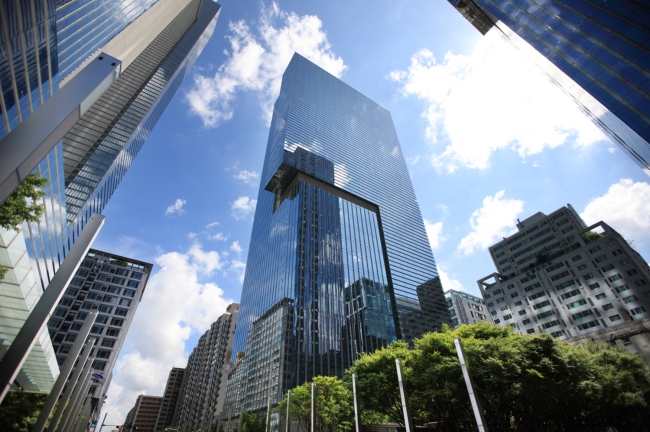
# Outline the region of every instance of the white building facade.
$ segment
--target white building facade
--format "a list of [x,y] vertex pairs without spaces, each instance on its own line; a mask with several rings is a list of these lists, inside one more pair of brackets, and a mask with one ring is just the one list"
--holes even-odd
[[466,293],[462,291],[452,290],[450,289],[445,291],[445,296],[449,310],[453,327],[456,328],[463,324],[474,324],[480,322],[484,322],[493,323],[492,319],[483,299],[477,296]]

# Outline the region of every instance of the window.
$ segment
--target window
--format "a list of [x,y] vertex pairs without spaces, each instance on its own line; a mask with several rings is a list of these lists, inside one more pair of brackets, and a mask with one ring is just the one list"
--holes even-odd
[[111,351],[107,350],[98,350],[96,356],[98,358],[107,359],[110,357]]
[[515,288],[515,285],[513,284],[511,284],[507,286],[507,289],[511,289]]
[[110,324],[116,326],[121,327],[123,323],[124,320],[123,319],[113,318]]
[[526,319],[521,322],[523,323],[521,324],[526,325],[530,324],[531,320],[530,319]]
[[620,263],[622,266],[630,264],[632,262],[628,259],[624,259],[620,261]]
[[108,319],[108,317],[107,316],[99,315],[96,319],[96,321],[95,322],[99,324],[103,324],[107,323]]
[[498,304],[504,302],[505,300],[505,298],[503,297],[499,297],[501,298],[496,299],[496,303]]
[[567,271],[563,271],[563,272],[556,274],[558,275],[553,276],[550,278],[552,281],[556,281],[556,280],[560,279],[569,275],[569,272]]
[[623,284],[623,285],[616,287],[615,290],[619,293],[623,292],[630,289],[628,284]]
[[577,295],[580,294],[580,291],[577,289],[565,294],[564,294],[561,296],[563,300]]
[[555,314],[555,312],[551,310],[551,311],[544,312],[540,314],[537,315],[537,318],[540,319],[546,318],[551,316]]
[[495,295],[501,294],[502,291],[499,289],[497,290],[496,290],[492,293]]
[[564,332],[562,331],[555,331],[557,332],[552,332],[551,335],[552,336],[557,338],[563,336],[564,334]]
[[600,300],[607,297],[605,293],[601,293],[599,294],[598,294],[594,297],[598,300]]
[[508,262],[508,259],[506,258],[504,259],[500,261],[499,260],[499,265],[502,265]]
[[600,287],[600,284],[598,283],[592,283],[594,284],[590,284],[589,287],[592,290],[596,289]]
[[101,298],[102,296],[95,293],[89,293],[87,297],[88,300],[97,300],[101,301]]
[[534,299],[540,298],[545,296],[547,294],[543,291],[540,292],[535,294],[534,294],[528,297],[529,301],[536,300]]
[[77,295],[78,291],[78,290],[71,288],[66,291],[66,295],[69,295],[75,297]]
[[601,250],[601,247],[600,246],[596,246],[592,248],[587,251],[592,254],[597,252]]
[[615,267],[613,264],[609,264],[605,266],[600,269],[604,272],[607,272],[612,270],[616,268]]
[[645,285],[646,285],[646,281],[643,279],[636,281],[633,283],[638,287]]
[[103,371],[105,368],[107,363],[99,361],[95,361],[92,365],[92,368],[96,370]]
[[143,275],[144,274],[140,273],[134,271],[131,275],[131,278],[139,280],[141,280]]
[[587,301],[583,299],[582,299],[580,300],[579,300],[569,304],[567,304],[567,308],[570,309],[577,307],[578,307],[587,303]]
[[509,271],[510,269],[511,271],[511,266],[506,266],[505,268],[504,266],[502,270],[505,272]]
[[511,294],[511,298],[514,298],[519,296],[520,295],[516,292]]
[[82,286],[84,281],[81,279],[79,279],[75,278],[72,283],[72,285],[77,286]]
[[128,274],[128,270],[122,269],[118,269],[116,273],[117,275],[122,276],[127,276]]
[[522,301],[518,301],[513,304],[516,306],[520,306],[522,305]]
[[89,268],[93,267],[92,266],[92,261],[86,260],[85,260],[82,265],[82,267]]
[[616,243],[612,240],[609,241],[604,244],[609,247],[610,246],[614,245]]
[[568,281],[563,283],[556,286],[557,289],[563,289],[576,284],[574,280],[570,280]]
[[621,275],[619,274],[612,276],[607,279],[611,282],[613,282],[622,279]]
[[527,330],[527,334],[530,334],[535,333],[535,330],[532,328]]
[[579,330],[583,330],[599,326],[599,322],[596,320],[594,320],[577,326]]
[[71,325],[70,330],[73,331],[79,331],[81,329],[82,325],[81,323],[75,323]]
[[582,277],[586,280],[588,280],[594,277],[594,274],[590,272],[591,273],[584,274]]
[[533,306],[533,309],[536,310],[550,305],[550,301],[546,300]]
[[95,303],[87,302],[83,304],[83,309],[87,310],[91,310],[93,308],[94,304]]
[[110,314],[111,313],[113,308],[109,306],[101,305],[99,308],[99,312],[104,313]]
[[65,306],[70,306],[73,302],[73,300],[71,299],[67,299],[65,298],[61,300],[60,305]]
[[492,310],[494,311],[491,311],[492,316],[493,315],[497,315],[497,311],[496,310]]
[[125,279],[121,278],[114,277],[112,283],[115,284],[119,285],[123,285],[125,281]]
[[558,320],[553,320],[555,321],[551,321],[542,325],[542,329],[547,329],[556,326],[560,324],[560,321]]
[[133,290],[126,289],[123,295],[129,297],[134,297],[135,293],[135,291]]
[[506,306],[500,308],[501,311],[504,311],[509,309],[509,308],[506,304]]
[[64,317],[67,311],[64,309],[57,309],[55,313],[55,317],[56,316]]
[[616,314],[609,317],[610,321],[614,322],[622,319],[623,318],[619,315],[621,314]]
[[117,337],[119,334],[120,329],[116,329],[108,328],[106,332],[106,336]]
[[570,259],[574,262],[577,261],[581,259],[581,255],[575,255],[577,256],[574,256]]
[[105,297],[104,295],[103,301],[107,303],[114,304],[116,303],[117,299],[116,297],[106,295]]
[[595,261],[595,262],[599,263],[605,261],[607,258],[606,254],[602,254],[604,255],[599,256],[594,259]]
[[70,345],[62,345],[59,350],[59,353],[68,354],[71,348],[71,346]]
[[635,308],[630,311],[632,315],[635,315],[646,312],[646,311],[645,307],[641,306],[636,308]]
[[575,320],[588,316],[593,315],[593,311],[591,309],[587,309],[587,310],[580,312],[576,313],[571,317]]
[[581,265],[577,267],[578,272],[579,271],[583,271],[581,270],[587,269],[588,266],[585,264],[581,264]]
[[451,316],[455,316],[456,314],[455,308],[454,310],[453,308],[449,310]]
[[129,307],[131,306],[131,300],[126,299],[122,298],[119,303],[119,305]]
[[625,304],[638,300],[636,296],[637,295],[633,295],[622,299]]
[[90,333],[97,334],[102,334],[103,330],[103,327],[99,326],[93,326],[91,329]]
[[119,295],[121,291],[121,288],[113,286],[111,286],[108,291],[108,292],[113,294],[117,294]]
[[66,335],[65,340],[67,341],[74,342],[77,336],[76,334],[70,334],[70,333]]
[[612,252],[612,254],[613,256],[617,256],[622,254],[623,253],[622,250],[619,249]]
[[518,314],[521,316],[526,314],[526,310],[522,310],[518,311]]
[[494,320],[495,325],[496,324],[499,324],[501,322],[499,321],[501,320],[498,319]]
[[139,284],[139,282],[131,280],[129,280],[127,286],[133,288],[138,288]]
[[126,316],[128,310],[120,308],[116,308],[115,313],[115,315],[122,316]]
[[115,343],[115,340],[111,339],[104,339],[101,344],[101,346],[107,347],[110,348],[114,347]]
[[532,291],[533,289],[541,287],[541,283],[538,282],[538,283],[533,284],[525,288],[524,291],[527,292]]
[[85,321],[86,317],[87,317],[87,313],[79,313],[76,318],[78,320]]
[[512,319],[512,315],[510,314],[506,314],[508,315],[504,315],[503,318],[504,320],[508,320]]
[[603,304],[602,309],[605,311],[609,310],[614,308],[615,307],[611,304],[613,303],[609,303],[604,305]]

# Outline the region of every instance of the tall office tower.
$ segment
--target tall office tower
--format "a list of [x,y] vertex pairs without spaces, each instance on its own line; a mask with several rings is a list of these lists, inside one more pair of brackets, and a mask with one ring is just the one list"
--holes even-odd
[[493,323],[491,316],[485,305],[485,301],[481,298],[477,296],[468,294],[462,291],[449,289],[444,291],[451,318],[451,323],[454,329],[464,324],[474,324],[480,322],[484,322]]
[[99,412],[109,385],[112,371],[136,311],[137,307],[143,296],[153,265],[151,264],[101,251],[91,249],[88,253],[49,321],[48,328],[59,365],[63,364],[86,317],[88,311],[98,310],[98,316],[91,330],[91,336],[97,339],[92,367],[98,374],[89,391],[93,410]]
[[157,431],[163,430],[172,424],[173,417],[176,407],[184,375],[185,369],[181,368],[173,367],[169,374],[165,389],[161,406],[157,419],[155,429]]
[[531,58],[547,76],[577,103],[587,115],[625,151],[646,173],[650,175],[650,4],[639,0],[612,1],[586,0],[563,1],[557,0],[449,0],[483,35],[495,25],[518,48]]
[[228,306],[226,311],[201,337],[197,345],[190,355],[185,371],[172,424],[185,430],[206,429],[212,424],[216,414],[223,404],[227,374],[224,369],[231,357],[235,331],[238,322],[239,304],[233,303]]
[[141,394],[138,397],[134,406],[129,412],[122,427],[131,430],[141,432],[156,432],[156,421],[164,398],[160,396],[150,396]]
[[[27,316],[66,256],[91,214],[101,212],[162,113],[212,34],[221,7],[212,0],[105,0],[93,2],[57,0],[56,5],[56,26],[45,27],[39,23],[36,30],[2,41],[12,41],[10,54],[31,67],[23,43],[32,33],[57,31],[61,45],[44,45],[39,49],[51,64],[46,71],[51,80],[45,82],[53,92],[59,85],[58,58],[66,75],[61,77],[61,90],[55,95],[57,106],[41,105],[40,113],[48,109],[55,112],[79,91],[75,79],[88,79],[101,61],[108,62],[104,67],[109,73],[103,87],[93,89],[74,112],[81,117],[71,129],[67,118],[59,125],[50,125],[54,130],[66,124],[69,131],[42,153],[47,155],[35,168],[35,172],[49,180],[43,202],[45,213],[40,223],[24,224],[18,233],[0,228],[0,264],[10,270],[0,284],[0,357],[4,354]],[[49,391],[58,372],[49,339],[45,331],[31,354],[25,373],[43,376],[38,385],[30,386],[29,391]],[[20,138],[31,130],[42,128],[44,124],[27,125],[39,116],[34,114],[0,141],[0,161],[4,161],[27,141]],[[18,9],[10,7],[29,2],[8,1],[1,4],[4,21],[9,16],[25,31],[28,20],[23,14],[29,10],[29,16],[46,17],[51,25],[55,1],[46,0],[47,6],[41,15],[28,8]],[[5,51],[0,52],[0,84],[4,86],[6,75],[20,84],[19,75],[10,73],[16,61],[2,63]],[[9,87],[13,93],[22,94],[20,88],[13,84]],[[44,2],[31,2],[30,7]]]
[[[408,341],[449,321],[449,315],[421,215],[390,114],[380,106],[296,53],[284,74],[280,94],[275,104],[258,198],[242,295],[239,324],[236,331],[234,352],[244,352],[248,377],[243,404],[247,410],[265,406],[268,395],[278,400],[285,391],[318,375],[341,376],[361,352],[369,352],[398,339]],[[276,355],[278,362],[272,363],[267,356],[255,357],[260,350]],[[277,334],[266,329],[276,328],[282,341],[274,348]]]
[[[498,272],[479,280],[478,284],[496,325],[510,326],[520,334],[549,333],[558,338],[570,341],[600,330],[612,335],[622,335],[639,326],[646,332],[650,329],[650,267],[619,233],[602,221],[588,227],[571,206],[567,205],[548,215],[539,212],[517,224],[518,232],[488,248]],[[650,349],[646,335],[645,347],[646,355],[650,355]],[[641,345],[629,348],[641,350]]]

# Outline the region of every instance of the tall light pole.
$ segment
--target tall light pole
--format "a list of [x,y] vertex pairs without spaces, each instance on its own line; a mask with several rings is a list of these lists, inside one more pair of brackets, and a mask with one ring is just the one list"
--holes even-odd
[[406,432],[414,432],[411,424],[407,406],[407,397],[405,385],[403,379],[403,375],[401,361],[400,359],[396,359],[396,365],[399,387],[403,411],[404,421]]
[[352,374],[353,397],[354,408],[355,418],[355,424],[356,432],[360,432],[359,418],[359,414],[357,398],[356,383],[356,373]]
[[454,341],[455,346],[460,363],[466,385],[469,395],[472,407],[477,424],[479,432],[487,432],[481,408],[475,394],[471,377],[466,362],[464,349],[460,339],[456,338]]

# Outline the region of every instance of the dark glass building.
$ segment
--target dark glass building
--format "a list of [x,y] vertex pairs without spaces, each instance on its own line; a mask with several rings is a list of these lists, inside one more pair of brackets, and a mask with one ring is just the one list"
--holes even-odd
[[605,1],[601,0],[448,0],[483,34],[496,25],[514,44],[530,56],[554,82],[578,104],[646,173],[650,175],[650,4],[646,1],[632,0]]
[[[275,104],[255,216],[233,353],[244,352],[248,378],[237,397],[247,410],[264,407],[269,395],[277,401],[285,391],[318,375],[341,376],[361,352],[370,352],[395,340],[409,341],[449,321],[447,308],[421,215],[390,113],[363,95],[296,53],[284,74],[280,94]],[[231,397],[226,403],[226,409],[237,409],[240,405]]]

